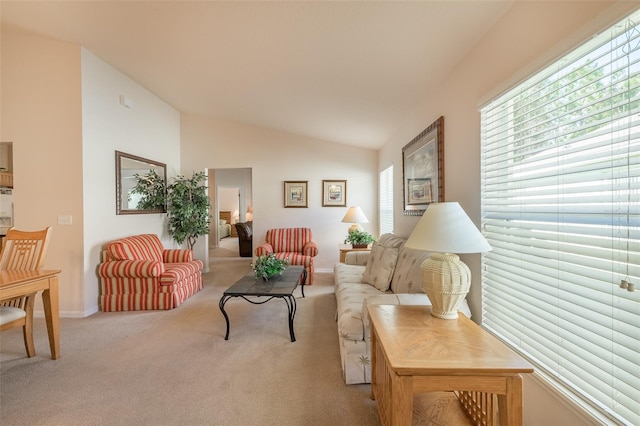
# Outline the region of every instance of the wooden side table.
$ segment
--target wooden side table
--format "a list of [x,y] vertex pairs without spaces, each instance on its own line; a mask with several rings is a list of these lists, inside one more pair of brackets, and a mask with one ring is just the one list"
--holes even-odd
[[357,251],[367,251],[371,250],[371,247],[363,248],[353,248],[352,245],[348,244],[339,244],[340,256],[340,263],[344,263],[346,259],[346,255],[348,252]]
[[372,363],[372,397],[376,400],[382,425],[411,426],[414,409],[414,395],[432,392],[453,392],[473,423],[487,425],[496,424],[496,413],[501,426],[520,426],[523,420],[522,373],[533,373],[532,366],[500,341],[463,315],[455,320],[446,320],[433,317],[430,312],[431,306],[374,305],[368,307],[371,320]]

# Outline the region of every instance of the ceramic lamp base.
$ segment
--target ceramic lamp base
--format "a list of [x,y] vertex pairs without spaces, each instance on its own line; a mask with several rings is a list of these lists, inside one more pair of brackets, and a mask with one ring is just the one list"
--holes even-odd
[[433,253],[430,258],[425,260],[421,265],[423,284],[423,288],[432,304],[432,308],[431,312],[433,316],[443,319],[456,319],[458,316],[458,306],[467,295],[470,287],[471,279],[470,269],[461,261],[457,255],[448,253]]
[[348,232],[349,233],[351,233],[357,231],[361,231],[363,230],[362,226],[356,223],[354,223],[349,227]]

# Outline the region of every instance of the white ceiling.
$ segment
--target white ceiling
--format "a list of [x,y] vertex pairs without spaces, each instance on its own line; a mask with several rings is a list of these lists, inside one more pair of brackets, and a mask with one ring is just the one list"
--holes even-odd
[[81,45],[150,90],[180,111],[214,117],[340,143],[376,149],[389,139],[420,101],[443,79],[509,8],[512,1],[301,1],[128,1],[2,1],[0,12],[3,27],[17,29]]

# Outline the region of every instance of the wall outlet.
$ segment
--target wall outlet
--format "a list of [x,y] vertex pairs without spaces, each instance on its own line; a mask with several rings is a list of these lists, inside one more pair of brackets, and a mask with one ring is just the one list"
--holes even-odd
[[72,225],[72,216],[70,215],[58,215],[58,224],[61,225]]

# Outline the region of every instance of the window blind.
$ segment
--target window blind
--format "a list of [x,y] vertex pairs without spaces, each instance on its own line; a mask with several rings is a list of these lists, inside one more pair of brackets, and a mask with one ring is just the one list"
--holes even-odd
[[558,384],[591,411],[619,424],[640,425],[640,237],[640,27],[640,15],[637,11],[481,109],[482,231],[494,250],[482,256],[483,325],[533,362],[541,373]]
[[392,233],[394,229],[393,204],[393,165],[380,172],[379,179],[379,231],[380,235],[387,233]]

